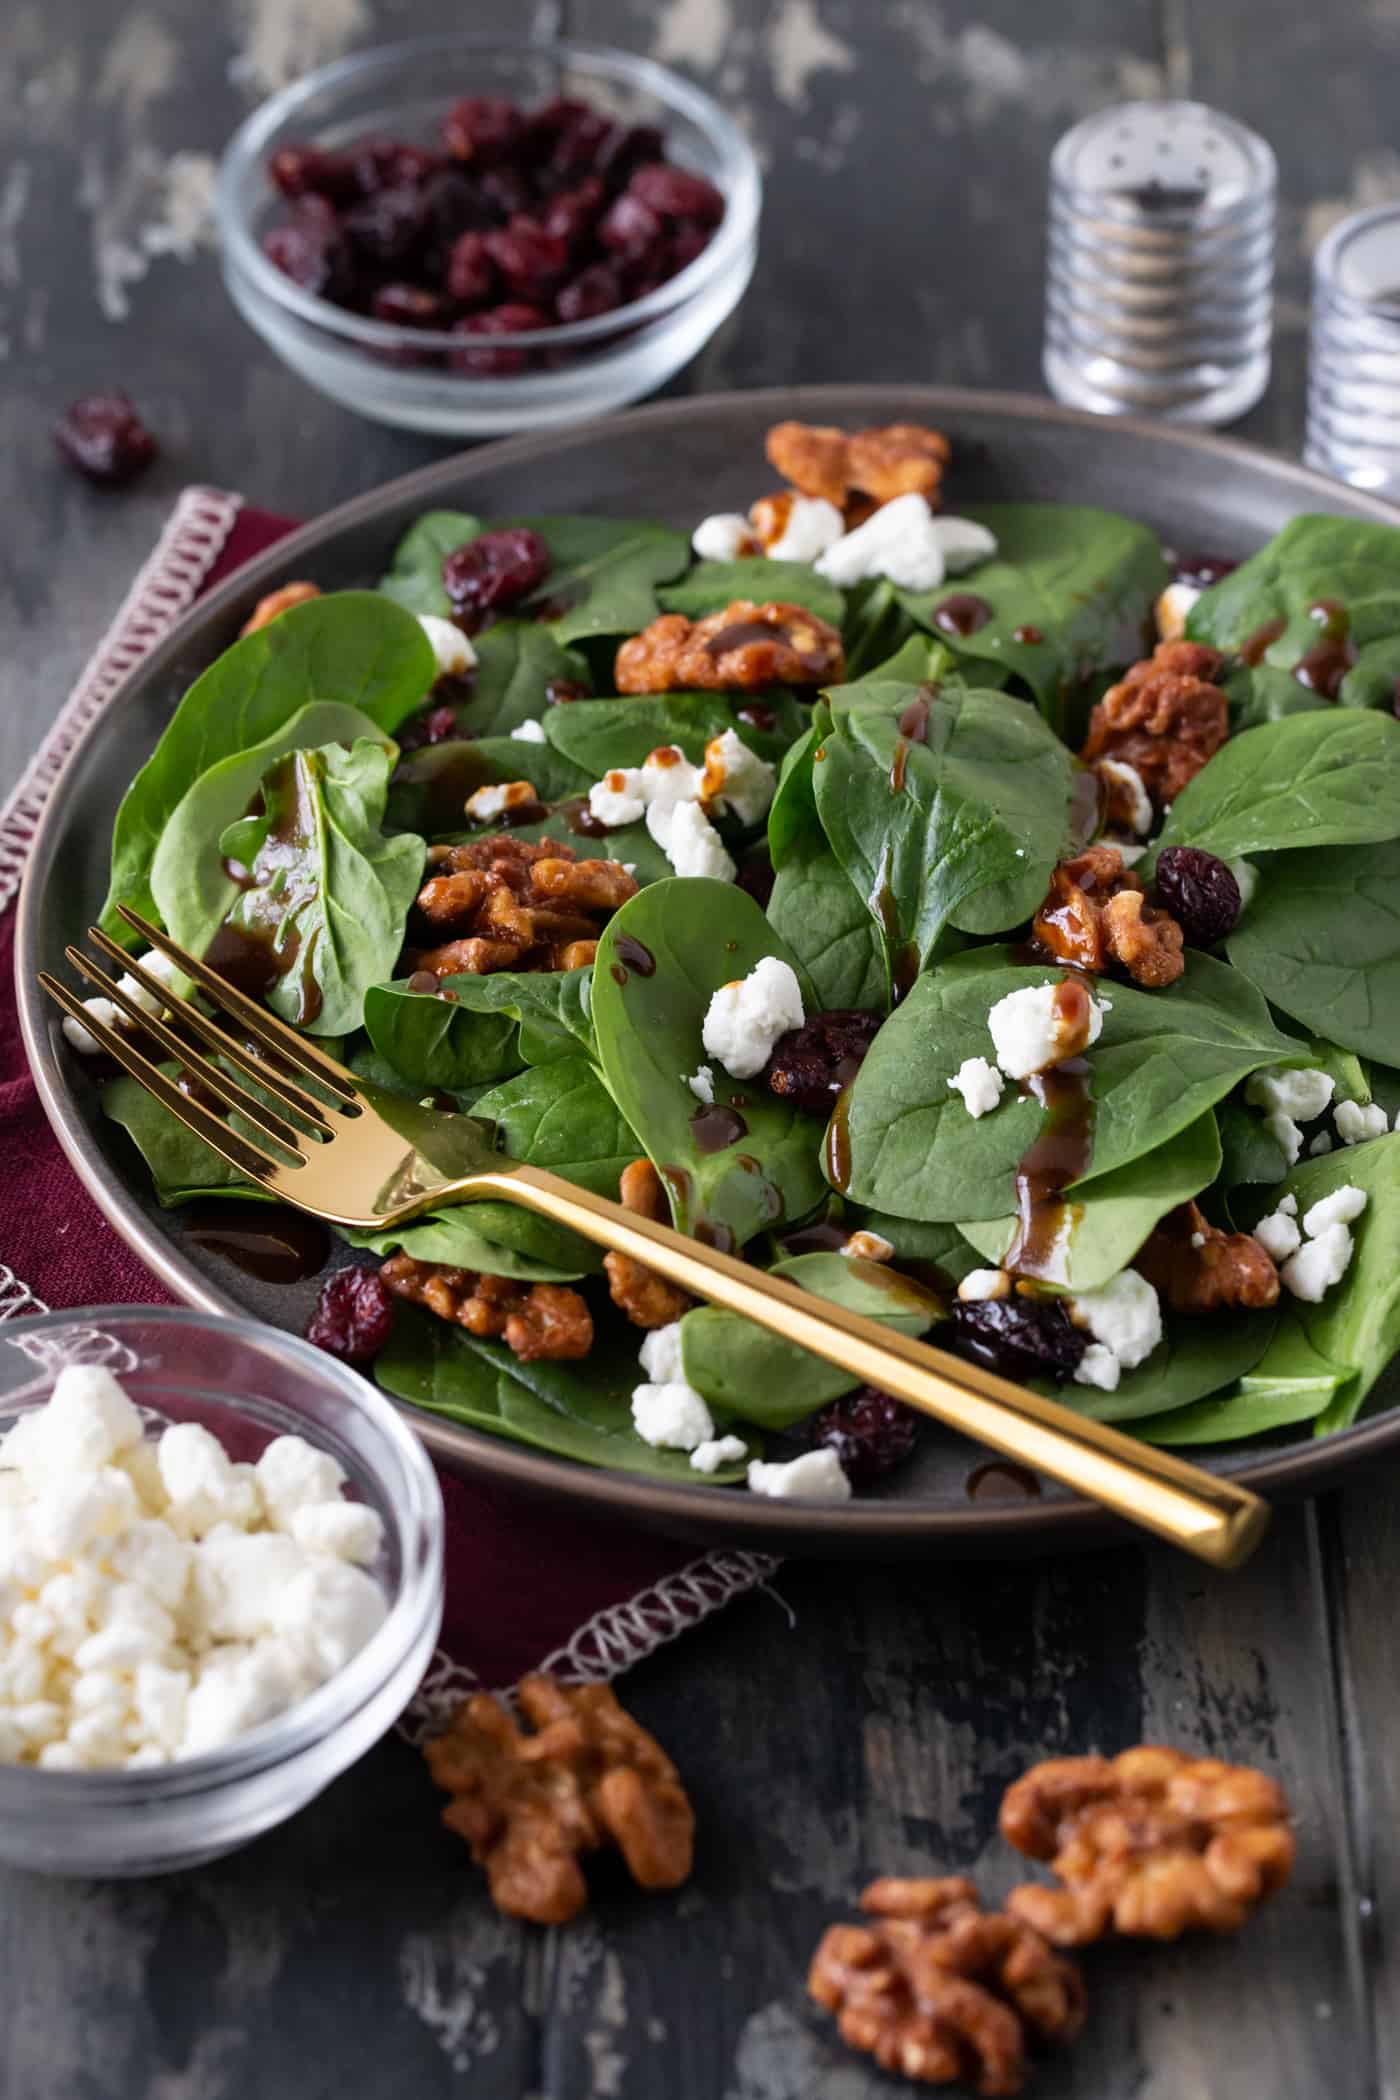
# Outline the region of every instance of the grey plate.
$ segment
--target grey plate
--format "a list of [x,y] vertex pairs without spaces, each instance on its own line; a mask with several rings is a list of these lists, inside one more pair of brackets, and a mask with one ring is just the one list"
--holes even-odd
[[[190,1242],[179,1214],[156,1207],[133,1149],[100,1112],[96,1090],[64,1045],[53,1012],[34,982],[40,967],[62,972],[64,944],[79,940],[104,897],[108,846],[117,804],[188,684],[231,642],[256,598],[282,582],[308,574],[330,589],[371,583],[385,567],[399,534],[427,507],[459,506],[488,515],[562,510],[662,518],[686,527],[708,511],[742,509],[768,485],[763,434],[781,416],[851,426],[901,420],[930,422],[950,433],[954,456],[948,503],[997,497],[1094,503],[1150,522],[1173,547],[1244,557],[1301,510],[1400,523],[1400,511],[1237,442],[1145,424],[1107,422],[1029,398],[910,387],[823,387],[661,404],[575,431],[502,442],[410,475],[339,508],[254,561],[198,605],[134,674],[70,761],[44,817],[18,905],[17,965],[20,1018],[42,1101],[63,1148],[110,1222],[180,1299],[216,1312],[247,1312],[299,1332],[309,1311],[316,1285],[263,1286]],[[1052,1488],[1036,1498],[970,1502],[966,1483],[980,1455],[951,1434],[928,1432],[916,1457],[883,1494],[834,1509],[801,1509],[711,1488],[664,1485],[559,1461],[407,1409],[429,1448],[460,1469],[552,1500],[705,1543],[854,1554],[1004,1553],[1096,1542],[1122,1533],[1097,1512]],[[1208,1462],[1266,1492],[1308,1492],[1400,1440],[1400,1407],[1392,1405],[1333,1438],[1211,1453]]]

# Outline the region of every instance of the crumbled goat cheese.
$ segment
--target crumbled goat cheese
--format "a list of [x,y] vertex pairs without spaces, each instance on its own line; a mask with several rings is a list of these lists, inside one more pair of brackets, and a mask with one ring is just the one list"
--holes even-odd
[[766,1497],[813,1503],[829,1503],[850,1500],[852,1493],[851,1484],[833,1450],[824,1446],[784,1463],[749,1462],[747,1478],[750,1491]]
[[694,1074],[686,1076],[685,1083],[694,1096],[705,1106],[712,1106],[714,1102],[714,1078],[712,1066],[701,1064]]
[[1314,1237],[1335,1223],[1350,1224],[1362,1215],[1367,1207],[1368,1199],[1366,1192],[1354,1185],[1344,1184],[1312,1205],[1302,1218],[1303,1231],[1310,1237]]
[[946,1082],[947,1086],[961,1095],[969,1115],[976,1119],[998,1107],[1005,1082],[1001,1071],[988,1060],[978,1057],[970,1057],[964,1060],[957,1073]]
[[698,801],[684,801],[673,805],[654,803],[647,810],[647,830],[665,852],[676,874],[683,877],[702,877],[725,882],[732,881],[737,873],[736,865]]
[[936,588],[948,573],[968,568],[996,553],[996,539],[983,527],[962,518],[935,518],[924,496],[910,492],[882,505],[862,524],[835,542],[815,563],[816,570],[843,588],[882,576],[902,588],[921,590]]
[[1298,1210],[1298,1200],[1295,1194],[1290,1192],[1281,1197],[1277,1206],[1278,1211],[1286,1215],[1296,1217]]
[[1283,1283],[1294,1296],[1306,1302],[1319,1303],[1328,1290],[1342,1279],[1350,1263],[1354,1249],[1353,1238],[1345,1223],[1337,1222],[1325,1226],[1321,1232],[1307,1240],[1283,1265],[1280,1272]]
[[1004,1299],[1010,1294],[1011,1280],[1007,1272],[994,1268],[975,1268],[967,1273],[957,1285],[957,1296],[961,1302],[981,1302]]
[[1177,640],[1184,636],[1187,618],[1192,608],[1202,594],[1200,588],[1184,581],[1177,581],[1168,585],[1155,602],[1155,619],[1158,636],[1161,641]]
[[69,1366],[60,1373],[48,1404],[23,1415],[0,1443],[0,1477],[8,1483],[0,1515],[0,1757],[60,1770],[153,1765],[221,1746],[316,1689],[374,1635],[387,1610],[381,1587],[353,1563],[374,1560],[383,1544],[377,1513],[342,1498],[343,1473],[334,1460],[296,1438],[275,1439],[255,1466],[232,1461],[217,1439],[195,1422],[170,1425],[155,1444],[144,1441],[142,1418],[116,1380],[100,1366]]
[[1010,1078],[1021,1079],[1044,1070],[1092,1045],[1099,1037],[1108,1005],[1091,997],[1087,1001],[1087,1032],[1081,1037],[1068,1029],[1059,999],[1060,983],[1052,982],[1042,986],[1028,987],[1008,994],[991,1007],[987,1019],[1000,1069]]
[[639,1349],[639,1359],[650,1381],[659,1385],[684,1381],[682,1361],[681,1324],[678,1320],[649,1331],[645,1336]]
[[691,542],[693,551],[699,559],[726,562],[734,560],[752,549],[752,529],[748,518],[737,513],[725,514],[712,514],[702,520],[693,531]]
[[[61,1024],[64,1037],[77,1052],[84,1056],[100,1055],[102,1047],[95,1036],[72,1016],[65,1015]],[[83,1001],[84,1010],[97,1022],[109,1028],[117,1027],[120,1018],[118,1010],[112,1002],[104,997],[96,996]]]
[[715,1426],[705,1401],[688,1383],[676,1378],[663,1383],[641,1383],[632,1392],[631,1410],[634,1426],[643,1440],[653,1447],[691,1451],[715,1437]]
[[1277,1264],[1284,1261],[1299,1248],[1302,1236],[1295,1217],[1284,1212],[1281,1208],[1260,1219],[1254,1228],[1252,1235]]
[[420,623],[433,649],[438,675],[462,676],[476,665],[477,657],[473,645],[464,632],[451,621],[434,615],[419,615]]
[[1334,1116],[1335,1128],[1344,1145],[1349,1146],[1386,1135],[1390,1127],[1389,1118],[1378,1104],[1362,1104],[1351,1101],[1344,1101],[1337,1104]]
[[711,1475],[724,1466],[737,1463],[746,1458],[748,1447],[742,1438],[726,1435],[706,1441],[691,1451],[689,1461],[692,1469]]
[[536,744],[544,744],[547,740],[546,732],[543,723],[537,718],[528,718],[510,731],[511,739]]
[[1129,868],[1135,865],[1149,850],[1149,846],[1145,843],[1106,838],[1104,842],[1116,845],[1123,867]]
[[1253,1106],[1302,1122],[1309,1121],[1324,1113],[1333,1098],[1335,1082],[1329,1074],[1319,1069],[1276,1069],[1255,1073],[1247,1080],[1245,1100]]
[[641,821],[646,812],[646,799],[641,768],[615,768],[606,773],[601,780],[590,787],[588,800],[590,813],[596,820],[609,828],[619,828]]
[[1321,1131],[1314,1136],[1308,1147],[1309,1156],[1322,1156],[1330,1153],[1333,1148],[1333,1138],[1327,1131]]
[[995,537],[987,527],[975,521],[957,516],[936,516],[933,525],[943,555],[946,573],[952,575],[961,574],[996,555],[998,544]]
[[1070,1314],[1077,1324],[1087,1328],[1094,1341],[1108,1348],[1124,1369],[1131,1369],[1146,1359],[1161,1340],[1163,1330],[1159,1299],[1153,1286],[1135,1270],[1125,1268],[1097,1291],[1077,1295],[1070,1301]]
[[1235,879],[1239,891],[1242,910],[1249,905],[1258,888],[1259,872],[1254,864],[1242,857],[1225,862]]
[[[1264,1129],[1273,1137],[1283,1151],[1289,1167],[1295,1164],[1300,1155],[1302,1144],[1302,1132],[1298,1124],[1288,1115],[1280,1110],[1263,1117]],[[1320,1133],[1324,1143],[1315,1138],[1309,1151],[1330,1150],[1331,1140],[1324,1133]]]
[[641,769],[642,791],[648,807],[675,805],[688,800],[697,800],[703,795],[703,768],[692,765],[678,745],[665,745],[653,749],[647,756]]
[[1123,1366],[1120,1360],[1107,1345],[1096,1341],[1087,1346],[1073,1374],[1074,1381],[1108,1391],[1114,1391],[1120,1383]]
[[746,977],[723,985],[713,994],[703,1023],[702,1040],[705,1051],[720,1061],[735,1080],[753,1078],[764,1067],[779,1037],[802,1026],[804,1018],[801,990],[792,966],[777,958],[764,956]]
[[844,1242],[839,1251],[844,1257],[880,1262],[888,1262],[893,1258],[895,1251],[893,1243],[879,1233],[866,1229],[858,1229]]
[[1100,774],[1112,780],[1127,790],[1131,800],[1129,819],[1132,830],[1141,838],[1151,830],[1154,816],[1153,807],[1140,774],[1131,764],[1109,758],[1099,760],[1097,769]]
[[510,784],[482,786],[468,796],[465,803],[465,813],[476,822],[486,822],[499,816],[511,805]]
[[777,780],[776,767],[756,755],[731,727],[707,743],[700,798],[722,810],[728,809],[746,826],[758,825],[773,801]]
[[845,534],[845,524],[841,510],[825,499],[808,497],[798,494],[793,499],[781,534],[766,547],[766,555],[772,559],[809,563],[821,556]]
[[[144,1012],[154,1014],[162,1010],[160,1002],[131,974],[123,973],[118,980],[118,988]],[[62,1027],[66,1040],[82,1055],[93,1055],[99,1053],[100,1045],[90,1031],[72,1017],[64,1016]],[[83,1001],[84,1009],[107,1027],[124,1028],[129,1024],[121,1011],[111,1000],[98,996]],[[152,949],[137,958],[149,974],[167,985],[178,975],[178,966],[170,959]]]

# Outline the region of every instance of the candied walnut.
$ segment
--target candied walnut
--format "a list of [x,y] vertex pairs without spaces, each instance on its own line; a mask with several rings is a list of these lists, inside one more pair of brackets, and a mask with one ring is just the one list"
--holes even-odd
[[1224,1308],[1258,1309],[1274,1305],[1279,1297],[1279,1276],[1274,1262],[1263,1246],[1248,1233],[1227,1233],[1209,1223],[1193,1200],[1173,1210],[1162,1219],[1134,1259],[1134,1265],[1176,1312],[1200,1314]]
[[673,1889],[688,1879],[693,1859],[693,1812],[675,1767],[655,1739],[627,1714],[608,1685],[567,1686],[539,1674],[521,1680],[518,1703],[533,1732],[524,1733],[494,1696],[479,1692],[463,1703],[448,1732],[424,1746],[434,1782],[455,1797],[443,1813],[444,1825],[466,1839],[474,1860],[487,1871],[492,1899],[500,1911],[544,1924],[563,1924],[584,1908],[588,1897],[579,1858],[612,1843],[620,1851],[635,1882],[644,1889]]
[[1171,802],[1223,744],[1229,732],[1226,694],[1215,684],[1224,660],[1219,652],[1205,645],[1183,640],[1159,642],[1152,656],[1133,665],[1120,682],[1109,688],[1093,710],[1081,757],[1088,763],[1106,757],[1134,767],[1158,810]]
[[1124,867],[1118,847],[1097,844],[1054,869],[1048,893],[1033,922],[1034,939],[1049,955],[1076,968],[1098,974],[1117,964],[1133,981],[1149,988],[1172,984],[1184,971],[1183,932],[1168,912],[1147,903],[1137,876]]
[[[641,1262],[614,1250],[603,1257],[611,1296],[633,1324],[645,1329],[660,1328],[678,1320],[692,1305],[690,1296]],[[669,1223],[671,1213],[660,1178],[650,1159],[642,1158],[630,1163],[621,1175],[619,1198],[624,1208],[654,1222]]]
[[386,1259],[379,1279],[393,1296],[411,1301],[483,1338],[501,1338],[519,1360],[576,1360],[588,1355],[593,1341],[592,1318],[584,1298],[570,1287],[546,1283],[529,1284],[418,1260],[401,1253]]
[[844,674],[843,646],[837,629],[800,606],[777,601],[760,605],[738,599],[725,608],[696,622],[680,614],[661,615],[618,649],[614,676],[619,693],[656,693],[681,690],[759,690],[772,685],[817,686],[838,682]]
[[318,585],[308,581],[294,581],[268,594],[259,600],[240,630],[240,639],[261,630],[280,615],[296,606],[318,598],[322,594]]
[[571,847],[551,840],[528,842],[502,835],[429,850],[429,876],[419,893],[416,906],[419,926],[446,940],[409,954],[409,969],[438,978],[459,974],[486,974],[500,970],[552,971],[576,968],[592,962],[602,926],[615,909],[637,892],[637,882],[619,862],[577,859]]
[[881,1879],[868,1886],[860,1901],[875,1923],[831,1926],[817,1949],[807,1980],[810,1996],[835,2015],[844,2041],[872,2055],[881,2068],[931,2085],[967,2081],[982,2095],[1011,2095],[1021,2091],[1028,2069],[1028,2046],[1072,2041],[1084,2023],[1084,1991],[1079,1971],[1023,1922],[1001,1913],[983,1914],[972,1882],[951,1877],[913,1880]]
[[999,1824],[1008,1842],[1030,1857],[1046,1860],[1063,1887],[1024,1884],[1008,1897],[1008,1909],[1060,1947],[1085,1944],[1112,1932],[1170,1940],[1193,1928],[1226,1933],[1240,1928],[1255,1905],[1287,1882],[1295,1855],[1287,1801],[1277,1784],[1260,1771],[1145,1744],[1110,1760],[1095,1756],[1050,1760],[1034,1767],[1006,1792]]
[[787,421],[770,428],[765,445],[770,464],[802,494],[826,499],[847,512],[848,525],[859,521],[859,513],[868,515],[872,504],[859,502],[863,496],[878,506],[904,493],[920,493],[936,508],[942,479],[951,452],[947,439],[938,431],[912,424],[898,424],[848,433],[838,428]]

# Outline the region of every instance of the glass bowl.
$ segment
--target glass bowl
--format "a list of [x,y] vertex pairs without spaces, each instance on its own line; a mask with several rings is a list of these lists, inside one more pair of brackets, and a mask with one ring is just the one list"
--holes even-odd
[[16,1319],[0,1327],[0,1428],[46,1401],[60,1367],[72,1361],[105,1363],[152,1420],[153,1435],[168,1422],[197,1421],[217,1435],[236,1459],[253,1460],[275,1435],[297,1434],[334,1455],[348,1475],[347,1492],[379,1512],[385,1544],[371,1572],[385,1589],[390,1609],[382,1626],[347,1666],[312,1694],[223,1749],[153,1768],[64,1772],[0,1763],[0,1860],[47,1874],[128,1877],[183,1869],[233,1851],[296,1813],[387,1733],[416,1691],[435,1648],[443,1602],[443,1507],[438,1483],[425,1451],[388,1402],[361,1376],[305,1342],[246,1320],[177,1309],[110,1307]]
[[[599,46],[515,43],[467,32],[423,38],[353,56],[314,72],[264,103],[237,131],[223,158],[216,197],[225,282],[248,324],[308,383],[360,414],[404,427],[448,435],[493,435],[560,424],[602,414],[656,389],[696,354],[736,306],[753,274],[762,183],[754,153],[737,125],[707,94],[652,61]],[[726,214],[709,245],[675,277],[630,305],[588,320],[489,338],[489,349],[528,352],[531,368],[514,375],[465,373],[447,367],[446,355],[465,347],[461,336],[402,327],[353,314],[301,289],[262,253],[261,237],[284,208],[265,171],[270,154],[286,144],[303,143],[334,149],[361,135],[380,134],[419,144],[437,143],[440,119],[464,95],[501,95],[526,105],[561,95],[576,95],[628,123],[657,123],[665,133],[668,157],[712,181],[726,196]]]

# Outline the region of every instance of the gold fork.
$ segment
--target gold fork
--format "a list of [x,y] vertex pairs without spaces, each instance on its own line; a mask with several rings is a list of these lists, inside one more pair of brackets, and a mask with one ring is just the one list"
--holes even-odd
[[[485,1199],[505,1199],[644,1263],[683,1289],[735,1312],[1218,1567],[1237,1567],[1252,1553],[1268,1523],[1268,1506],[1249,1491],[1097,1423],[992,1373],[857,1315],[495,1149],[493,1127],[469,1116],[431,1110],[352,1076],[309,1039],[297,1033],[132,911],[120,906],[122,918],[150,948],[167,957],[227,1017],[221,1024],[175,993],[96,928],[91,942],[157,1001],[167,1020],[148,1013],[78,948],[67,948],[68,961],[183,1070],[188,1090],[159,1068],[130,1036],[104,1023],[63,983],[41,972],[45,991],[180,1121],[249,1181],[326,1222],[368,1232],[406,1223],[429,1210]],[[197,1049],[196,1038],[261,1089],[257,1097]],[[235,1112],[246,1129],[231,1127],[221,1110]]]

